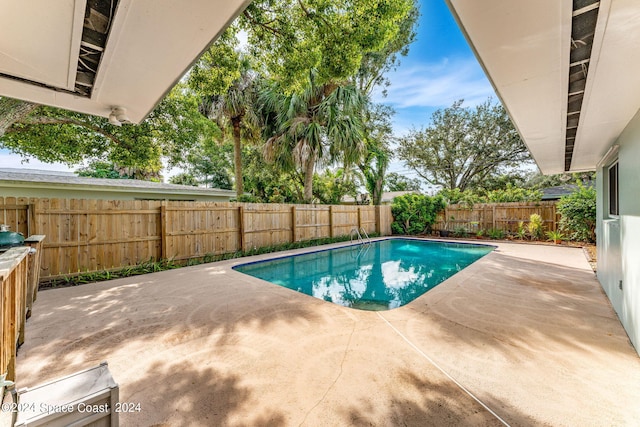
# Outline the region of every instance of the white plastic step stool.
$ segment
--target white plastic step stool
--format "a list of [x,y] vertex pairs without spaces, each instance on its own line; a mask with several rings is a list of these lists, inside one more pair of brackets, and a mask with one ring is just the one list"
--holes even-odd
[[45,426],[50,427],[65,426],[118,427],[118,413],[114,411],[119,398],[119,389],[112,376],[105,361],[98,366],[31,388],[22,389],[18,391],[18,413],[15,427]]

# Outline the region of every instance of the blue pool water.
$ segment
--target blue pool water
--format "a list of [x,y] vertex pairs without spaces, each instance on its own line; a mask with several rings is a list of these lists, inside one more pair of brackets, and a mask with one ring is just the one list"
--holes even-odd
[[407,304],[493,250],[494,246],[426,241],[411,239],[388,239],[374,242],[369,245],[356,245],[241,265],[233,268],[238,271],[305,294],[337,304],[362,310],[388,310]]

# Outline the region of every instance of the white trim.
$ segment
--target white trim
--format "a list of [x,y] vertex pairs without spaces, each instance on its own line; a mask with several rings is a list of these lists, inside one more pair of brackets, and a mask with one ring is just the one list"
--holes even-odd
[[608,163],[612,164],[613,163],[612,159],[616,158],[616,162],[619,149],[619,145],[617,144],[613,144],[608,150],[596,166],[598,169]]

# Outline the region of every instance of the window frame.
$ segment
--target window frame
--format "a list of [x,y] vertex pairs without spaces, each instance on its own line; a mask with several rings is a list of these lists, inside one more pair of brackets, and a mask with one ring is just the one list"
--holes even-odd
[[607,213],[610,218],[619,218],[620,205],[619,190],[619,163],[617,159],[607,167]]

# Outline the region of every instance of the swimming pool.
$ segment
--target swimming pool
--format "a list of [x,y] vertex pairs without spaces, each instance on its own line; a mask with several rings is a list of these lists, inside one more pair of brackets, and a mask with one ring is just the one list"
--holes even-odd
[[235,270],[320,299],[351,308],[374,311],[391,309],[407,304],[493,250],[494,246],[471,244],[438,242],[413,239],[393,239],[375,241],[370,244],[361,244],[239,265],[234,267]]

